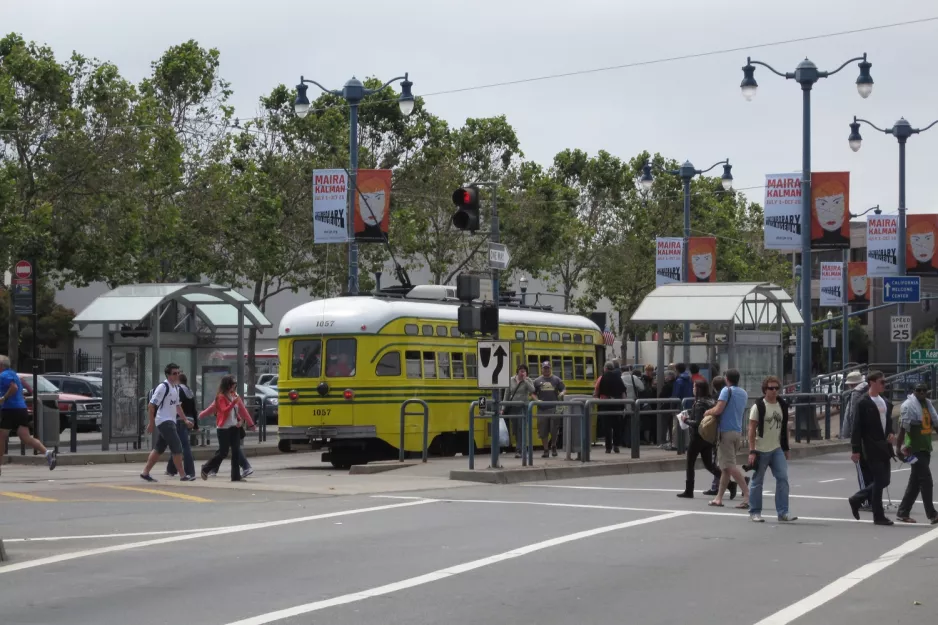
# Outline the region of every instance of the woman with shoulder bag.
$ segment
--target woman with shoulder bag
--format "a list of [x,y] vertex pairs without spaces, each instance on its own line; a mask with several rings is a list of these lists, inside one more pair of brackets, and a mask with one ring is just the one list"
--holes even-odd
[[714,444],[706,440],[700,435],[699,428],[704,417],[704,413],[715,405],[711,392],[711,386],[705,379],[694,383],[694,393],[695,401],[690,410],[682,413],[681,418],[691,429],[691,440],[686,453],[686,475],[685,490],[676,496],[683,498],[694,498],[695,469],[696,461],[699,454],[705,467],[718,480],[722,472],[714,464]]
[[208,479],[209,472],[216,472],[231,449],[231,481],[241,481],[240,457],[241,453],[241,427],[245,422],[249,429],[254,429],[254,424],[241,398],[235,391],[236,383],[233,376],[228,375],[222,378],[215,401],[200,414],[200,419],[215,413],[217,427],[216,434],[220,445],[214,456],[201,468],[201,476],[203,480]]
[[[528,375],[527,365],[522,364],[518,368],[515,376],[511,378],[506,401],[528,401],[534,392],[534,386]],[[521,446],[523,422],[521,418],[514,417],[506,420],[509,431],[515,438],[515,458],[521,458]],[[523,408],[519,406],[508,406],[503,409],[503,415],[519,415],[523,413]]]

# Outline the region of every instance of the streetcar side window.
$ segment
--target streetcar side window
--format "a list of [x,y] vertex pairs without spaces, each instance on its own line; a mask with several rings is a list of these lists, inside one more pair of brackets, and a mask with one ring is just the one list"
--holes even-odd
[[574,371],[576,379],[581,380],[585,378],[584,371],[584,357],[574,357]]
[[515,336],[516,340],[524,341],[525,339],[525,334],[523,330],[518,330],[515,332]]
[[405,351],[406,371],[407,378],[421,378],[421,368],[420,351]]
[[558,342],[562,339],[559,332],[551,332],[550,339],[551,341]]
[[461,336],[461,335],[457,327],[451,327],[450,330],[450,336],[453,337],[457,337]]
[[311,340],[297,340],[293,342],[292,349],[291,368],[293,378],[318,378],[321,374],[321,339],[313,339]]
[[543,342],[545,342],[549,341],[549,336],[547,332],[540,332],[539,335],[539,340]]
[[585,343],[588,344],[592,344],[593,342],[593,337],[591,334],[587,334],[586,336],[585,334]]
[[527,363],[529,371],[529,375],[533,375],[536,377],[537,373],[540,369],[537,355],[531,355],[529,354],[527,358]]
[[436,327],[436,332],[437,336],[444,337],[448,336],[447,335],[447,327],[445,326],[440,325]]
[[580,334],[574,333],[573,336],[573,342],[576,343],[582,343],[584,337]]
[[463,357],[463,353],[451,353],[453,377],[455,379],[465,379],[465,371]]
[[423,354],[423,360],[424,378],[429,379],[437,379],[435,353],[431,351],[425,351]]
[[552,372],[553,375],[561,375],[562,360],[560,356],[551,356],[551,360]]
[[433,336],[434,332],[433,331],[433,326],[429,324],[427,324],[422,326],[422,334],[425,336]]
[[592,357],[586,357],[585,368],[586,379],[593,380],[595,375],[594,366],[594,361]]
[[418,326],[415,324],[405,324],[404,329],[406,335],[418,335]]
[[476,354],[472,353],[466,355],[466,360],[467,378],[473,379],[477,377],[477,373]]
[[340,339],[328,339],[326,346],[326,354],[327,358],[326,377],[353,377],[356,372],[356,339],[352,338],[342,338]]
[[450,362],[448,353],[443,352],[438,354],[438,365],[439,377],[442,379],[449,379],[451,374]]
[[570,356],[563,356],[563,379],[570,380],[574,379],[574,373],[573,358]]
[[563,342],[571,342],[571,334],[569,333],[564,333],[563,332],[562,337]]
[[527,332],[527,340],[530,341],[536,341],[537,339],[537,332],[532,330],[531,330]]
[[401,362],[400,353],[396,351],[392,351],[384,354],[376,366],[376,376],[399,376],[401,373]]

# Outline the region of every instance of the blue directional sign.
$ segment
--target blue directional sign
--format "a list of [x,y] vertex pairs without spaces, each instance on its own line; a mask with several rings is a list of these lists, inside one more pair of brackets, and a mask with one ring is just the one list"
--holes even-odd
[[920,303],[920,276],[899,276],[897,277],[884,277],[884,303]]

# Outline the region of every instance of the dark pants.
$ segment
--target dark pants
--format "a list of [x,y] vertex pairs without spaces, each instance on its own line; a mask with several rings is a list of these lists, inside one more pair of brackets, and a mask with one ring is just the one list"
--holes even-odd
[[[519,416],[513,416],[522,414],[519,408],[511,407],[506,409],[504,413],[506,425],[509,431],[509,443],[513,438],[515,448],[520,450],[522,441],[522,435],[523,419]],[[506,418],[510,416],[512,418]]]
[[696,463],[698,455],[700,456],[705,468],[714,476],[714,479],[718,481],[721,475],[721,471],[716,466],[714,462],[714,445],[706,441],[697,435],[693,435],[691,441],[686,452],[686,478],[688,489],[692,491],[695,479]]
[[906,517],[910,516],[912,506],[920,493],[924,505],[927,518],[933,520],[937,515],[933,500],[933,481],[929,466],[930,460],[930,452],[915,452],[917,462],[911,465],[911,473],[905,493],[898,510],[898,517]]
[[230,427],[216,430],[216,434],[219,444],[219,448],[214,455],[206,464],[202,466],[202,471],[209,473],[214,471],[217,472],[221,464],[227,458],[230,448],[232,455],[231,464],[231,481],[241,481],[241,476],[240,459],[242,455],[241,452],[241,445],[240,432],[238,427]]
[[[868,485],[872,484],[873,480],[872,473],[866,461],[862,459],[855,465],[858,472],[858,479],[859,487],[861,490],[865,489]],[[860,503],[863,504],[870,504],[868,499]]]
[[867,463],[869,467],[872,481],[863,488],[853,495],[850,499],[859,504],[869,498],[873,509],[874,520],[883,520],[886,518],[882,499],[883,490],[890,484],[891,473],[888,461],[876,460],[868,460]]
[[[182,447],[184,471],[187,476],[195,476],[194,462],[191,449],[189,429],[183,421],[177,420],[177,431]],[[172,456],[168,461],[166,472],[171,476],[175,476],[177,472]]]
[[618,447],[622,446],[623,440],[624,418],[621,413],[607,413],[602,415],[603,431],[605,442],[605,447],[607,451],[611,450],[613,446]]

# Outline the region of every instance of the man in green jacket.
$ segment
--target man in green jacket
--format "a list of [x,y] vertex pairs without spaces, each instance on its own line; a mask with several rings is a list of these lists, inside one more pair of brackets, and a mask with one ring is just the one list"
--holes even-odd
[[911,472],[906,491],[898,509],[897,518],[900,522],[911,523],[916,521],[910,516],[912,507],[920,492],[924,504],[926,515],[931,524],[938,524],[938,516],[933,501],[933,481],[929,466],[932,447],[932,436],[934,425],[938,420],[938,414],[928,395],[928,385],[921,383],[915,387],[914,392],[901,406],[899,432],[896,442],[897,456],[911,463]]

